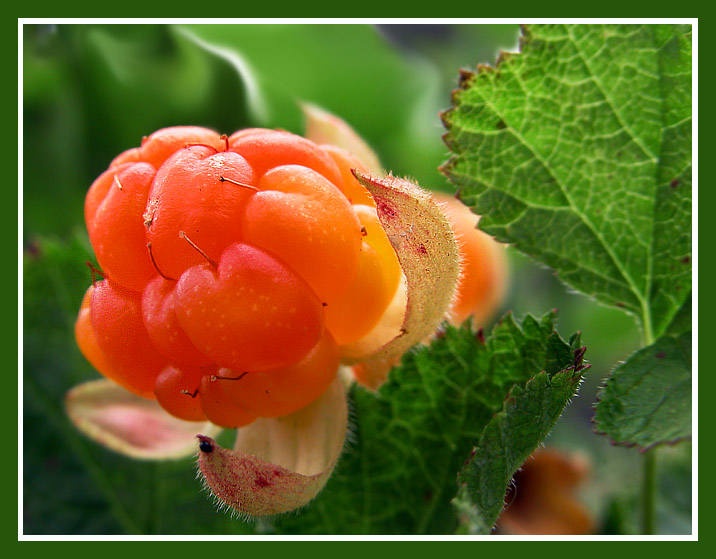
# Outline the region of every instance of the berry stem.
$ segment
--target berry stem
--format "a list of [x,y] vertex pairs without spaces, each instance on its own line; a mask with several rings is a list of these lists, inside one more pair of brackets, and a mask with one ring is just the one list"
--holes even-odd
[[211,149],[213,149],[217,154],[219,150],[215,147],[211,145],[203,143],[188,143],[184,144],[185,149],[186,148],[195,147],[205,147]]
[[201,249],[192,241],[189,238],[184,231],[179,231],[179,237],[187,241],[196,251],[200,253],[215,270],[218,269],[217,263],[213,260]]
[[219,177],[220,182],[228,182],[241,187],[250,189],[256,191],[260,190],[256,187],[227,178],[223,176]]
[[99,273],[103,278],[107,276],[99,269],[94,266],[90,260],[87,260],[85,263],[89,268],[91,272],[91,281],[93,285],[95,284],[97,280],[96,277]]
[[151,261],[156,270],[161,277],[169,281],[176,281],[176,280],[164,274],[159,268],[156,262],[153,254],[151,242],[147,242],[147,247]]
[[243,372],[242,374],[237,377],[226,377],[213,375],[211,378],[211,381],[221,380],[225,380],[236,381],[240,380],[249,373],[247,372]]

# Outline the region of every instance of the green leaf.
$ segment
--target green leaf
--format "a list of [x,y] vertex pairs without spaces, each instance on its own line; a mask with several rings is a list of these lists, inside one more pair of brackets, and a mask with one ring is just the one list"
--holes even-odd
[[[479,438],[492,436],[493,417],[501,411],[508,391],[518,400],[537,398],[525,404],[539,411],[540,425],[526,426],[521,433],[526,437],[490,451],[498,461],[512,462],[517,455],[525,458],[542,440],[577,387],[581,375],[574,371],[577,336],[568,345],[554,330],[554,314],[548,314],[539,322],[529,315],[519,325],[509,313],[500,322],[487,340],[474,334],[467,324],[460,328],[449,327],[429,347],[420,346],[403,357],[402,364],[391,372],[389,379],[376,394],[355,385],[351,393],[354,422],[347,449],[322,494],[299,515],[278,520],[273,528],[280,533],[390,534],[455,533],[460,518],[452,503],[458,489],[458,473]],[[501,489],[496,487],[491,497],[493,506],[501,508],[507,483],[506,479]],[[534,388],[561,382],[564,378],[564,390],[537,393]]]
[[462,73],[460,90],[454,93],[454,108],[442,115],[448,131],[446,142],[454,155],[442,169],[461,190],[460,198],[483,216],[479,227],[552,267],[567,284],[608,304],[640,317],[647,341],[660,336],[687,296],[691,285],[691,46],[690,25],[535,25],[524,27],[521,54],[503,54],[496,68],[480,66],[477,73]]
[[503,508],[505,492],[514,474],[539,444],[549,433],[579,385],[583,368],[580,355],[571,366],[553,375],[543,372],[522,385],[516,385],[506,400],[502,411],[491,420],[481,436],[473,457],[461,473],[461,489],[456,503],[459,509],[467,514],[470,533],[489,534]]
[[632,446],[636,445],[645,450],[655,445],[674,442],[691,436],[692,363],[691,302],[690,297],[664,335],[653,344],[636,352],[624,363],[616,367],[601,390],[595,418],[600,432],[607,434],[617,443]]

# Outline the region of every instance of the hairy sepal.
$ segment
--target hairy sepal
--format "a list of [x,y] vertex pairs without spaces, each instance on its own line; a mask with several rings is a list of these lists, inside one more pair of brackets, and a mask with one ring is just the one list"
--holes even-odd
[[239,429],[234,449],[224,449],[208,436],[199,435],[198,468],[206,486],[223,505],[249,516],[264,516],[280,514],[302,507],[312,500],[325,485],[333,470],[343,447],[347,431],[347,402],[345,389],[340,378],[336,378],[330,388],[314,403],[291,415],[276,418],[260,419],[246,427]]
[[157,402],[134,395],[112,381],[102,379],[85,383],[75,387],[66,394],[66,409],[69,417],[75,426],[88,437],[110,449],[133,458],[149,460],[175,459],[190,456],[195,450],[195,437],[197,432],[211,433],[214,437],[220,432],[220,428],[208,422],[188,422],[169,415]]
[[404,275],[406,304],[401,327],[392,339],[367,355],[349,361],[362,361],[369,370],[373,365],[397,359],[414,345],[426,339],[434,333],[447,313],[459,278],[459,255],[457,242],[446,216],[428,192],[407,180],[391,176],[375,178],[356,171],[355,176],[371,193],[376,203],[379,219],[398,257]]

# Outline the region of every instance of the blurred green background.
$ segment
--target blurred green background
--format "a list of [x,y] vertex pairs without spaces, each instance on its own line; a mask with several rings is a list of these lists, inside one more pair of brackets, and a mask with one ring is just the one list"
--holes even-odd
[[[190,460],[157,464],[131,461],[95,445],[77,432],[63,414],[63,395],[72,386],[97,376],[76,348],[71,328],[90,277],[84,261],[92,257],[83,224],[83,198],[90,184],[120,151],[139,145],[142,137],[164,126],[203,125],[228,134],[248,126],[277,127],[301,134],[304,124],[296,101],[312,102],[344,118],[375,148],[387,170],[415,178],[424,188],[453,191],[437,168],[448,156],[438,112],[449,108],[459,69],[494,62],[500,49],[517,50],[519,28],[515,25],[86,25],[23,25],[23,181],[22,204],[24,261],[23,298],[23,433],[23,534],[235,534],[272,531],[270,524],[247,525],[215,510],[212,501],[201,490]],[[632,319],[569,291],[547,270],[512,250],[509,294],[503,310],[511,309],[519,317],[559,308],[559,329],[564,337],[581,329],[591,367],[580,392],[546,444],[589,457],[592,472],[579,494],[597,520],[598,530],[608,534],[636,532],[635,498],[640,476],[638,451],[611,447],[607,438],[593,434],[592,409],[599,384],[613,366],[638,347],[640,336]],[[690,444],[659,450],[661,492],[658,507],[661,534],[691,533]]]

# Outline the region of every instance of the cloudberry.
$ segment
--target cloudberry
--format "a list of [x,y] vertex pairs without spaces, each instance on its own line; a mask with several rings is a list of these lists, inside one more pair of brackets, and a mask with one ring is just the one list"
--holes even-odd
[[88,288],[74,329],[78,344],[87,359],[99,372],[140,396],[156,399],[171,415],[190,421],[211,421],[224,427],[240,427],[259,417],[275,417],[295,412],[320,397],[336,376],[344,345],[354,342],[373,329],[392,300],[402,277],[397,258],[378,220],[371,194],[353,177],[351,169],[366,170],[350,152],[331,146],[322,146],[285,131],[247,129],[227,137],[197,126],[161,129],[143,140],[142,145],[120,154],[90,188],[85,201],[85,217],[90,240],[105,277]]

